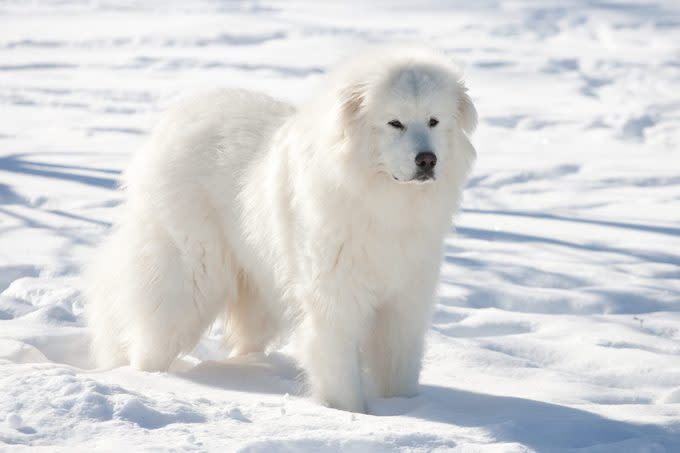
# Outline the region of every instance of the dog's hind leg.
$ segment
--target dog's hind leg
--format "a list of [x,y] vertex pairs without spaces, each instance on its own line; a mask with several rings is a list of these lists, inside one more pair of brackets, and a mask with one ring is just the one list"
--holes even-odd
[[277,312],[269,306],[259,290],[252,285],[242,272],[239,276],[237,299],[230,302],[227,312],[225,328],[226,334],[225,338],[226,344],[232,348],[231,355],[238,356],[256,352],[263,352],[276,336],[281,322]]
[[194,243],[189,245],[189,250],[180,250],[176,248],[169,252],[154,253],[146,259],[157,261],[146,267],[146,271],[154,274],[145,279],[148,286],[140,291],[147,299],[145,306],[146,310],[135,323],[135,328],[130,343],[130,361],[134,367],[147,370],[166,370],[179,353],[189,353],[206,329],[215,319],[223,307],[224,300],[228,298],[227,287],[223,282],[230,277],[222,274],[225,267],[220,263],[209,263],[208,255],[216,252],[208,250],[208,244]]
[[232,254],[225,240],[218,214],[203,192],[184,189],[176,192],[171,203],[160,205],[158,215],[167,234],[161,240],[168,241],[158,250],[152,251],[146,256],[151,262],[144,266],[145,271],[153,274],[145,279],[148,300],[145,305],[147,312],[137,323],[136,336],[130,347],[130,359],[132,365],[142,369],[166,369],[178,354],[190,352],[207,328],[225,308],[225,302],[236,300],[237,286],[237,267]]
[[[201,214],[183,210],[184,219],[164,217],[162,213],[129,207],[126,218],[107,246],[109,258],[105,256],[95,273],[108,285],[97,285],[105,291],[91,290],[90,325],[94,333],[93,348],[100,365],[113,366],[126,362],[142,370],[166,370],[179,354],[190,352],[206,329],[224,308],[225,300],[234,298],[236,279],[232,258],[220,233],[219,226],[210,211],[201,210]],[[181,200],[176,198],[177,215],[182,211]],[[193,204],[200,210],[200,198],[194,197]]]

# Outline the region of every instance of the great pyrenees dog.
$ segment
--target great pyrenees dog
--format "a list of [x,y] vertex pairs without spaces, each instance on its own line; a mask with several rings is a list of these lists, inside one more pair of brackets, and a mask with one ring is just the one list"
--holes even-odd
[[93,352],[103,368],[129,364],[141,370],[165,371],[179,355],[190,352],[206,329],[221,315],[226,321],[227,340],[234,356],[266,350],[292,332],[311,394],[329,406],[350,411],[365,412],[367,397],[410,396],[416,394],[424,347],[443,251],[443,244],[476,153],[468,138],[476,126],[477,114],[457,69],[446,57],[426,48],[378,47],[354,57],[330,73],[323,90],[298,109],[263,94],[225,89],[206,93],[179,106],[165,115],[124,176],[125,204],[111,236],[101,246],[87,276],[88,319],[93,335]]

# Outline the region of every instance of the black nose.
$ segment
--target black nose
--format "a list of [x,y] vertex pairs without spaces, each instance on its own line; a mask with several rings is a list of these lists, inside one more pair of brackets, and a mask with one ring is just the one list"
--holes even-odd
[[434,153],[429,151],[419,152],[415,158],[415,162],[417,166],[421,169],[426,171],[431,170],[435,167],[437,161],[437,157]]

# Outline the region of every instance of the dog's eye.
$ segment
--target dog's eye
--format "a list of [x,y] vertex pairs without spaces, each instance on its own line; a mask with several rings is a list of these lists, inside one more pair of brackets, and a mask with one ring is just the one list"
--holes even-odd
[[405,127],[400,121],[395,119],[387,123],[389,125],[393,127],[404,131]]
[[439,122],[439,120],[433,117],[431,117],[428,123],[428,126],[431,128],[436,126]]

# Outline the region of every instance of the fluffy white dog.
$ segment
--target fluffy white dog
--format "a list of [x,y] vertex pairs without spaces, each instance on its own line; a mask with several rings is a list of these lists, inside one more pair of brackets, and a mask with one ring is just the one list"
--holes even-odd
[[300,357],[313,395],[334,408],[365,412],[366,388],[373,388],[380,397],[415,395],[445,237],[476,153],[468,139],[476,124],[476,111],[455,67],[443,56],[427,49],[381,47],[360,55],[331,73],[324,91],[296,111],[293,107],[264,95],[239,90],[219,90],[200,96],[174,109],[161,121],[147,145],[135,158],[124,179],[127,198],[122,217],[90,268],[88,314],[96,357],[102,367],[129,364],[143,370],[166,370],[179,354],[190,352],[208,326],[221,314],[226,318],[228,338],[235,355],[264,350],[286,331],[295,330],[300,336]]

